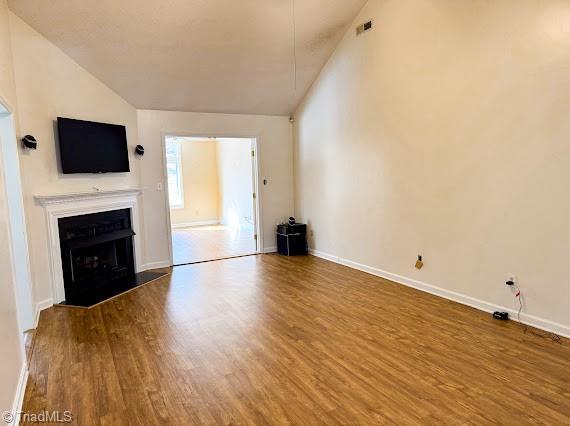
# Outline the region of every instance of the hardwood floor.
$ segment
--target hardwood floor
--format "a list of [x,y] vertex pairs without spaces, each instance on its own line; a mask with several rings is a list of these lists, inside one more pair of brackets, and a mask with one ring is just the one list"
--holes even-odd
[[87,311],[52,307],[41,314],[24,402],[24,411],[71,410],[76,424],[405,424],[570,424],[570,347],[567,338],[557,342],[526,332],[517,323],[494,321],[488,314],[354,270],[313,257],[286,258],[275,255],[259,255],[174,268],[173,274]]
[[200,226],[177,229],[172,229],[173,259],[175,265],[179,265],[245,255],[256,253],[256,243],[253,230],[242,229],[236,231],[221,225],[214,225],[212,226]]

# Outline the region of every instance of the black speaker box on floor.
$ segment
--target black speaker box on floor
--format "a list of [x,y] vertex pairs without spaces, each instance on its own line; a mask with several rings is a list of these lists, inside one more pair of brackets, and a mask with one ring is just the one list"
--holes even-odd
[[295,224],[281,224],[277,226],[277,242],[278,252],[283,255],[289,256],[300,255],[304,255],[308,254],[307,237],[307,225],[305,224],[293,223]]

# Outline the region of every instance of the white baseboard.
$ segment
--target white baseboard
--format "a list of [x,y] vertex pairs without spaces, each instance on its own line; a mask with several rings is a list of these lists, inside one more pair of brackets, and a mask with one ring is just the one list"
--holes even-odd
[[37,328],[41,311],[51,307],[54,304],[53,299],[49,298],[51,299],[46,299],[41,301],[36,304],[34,316],[34,329]]
[[266,254],[270,253],[274,253],[277,252],[277,247],[275,246],[271,247],[269,247],[263,248],[262,253]]
[[22,410],[22,408],[26,386],[29,374],[26,362],[24,362],[21,369],[16,390],[14,397],[11,413],[16,420],[16,421],[11,424],[19,425],[19,414]]
[[172,266],[170,262],[171,261],[166,260],[166,261],[151,262],[146,264],[141,265],[138,272],[141,272],[154,269],[165,268]]
[[176,229],[199,226],[216,225],[220,224],[220,220],[218,219],[210,219],[212,220],[198,221],[188,222],[182,223],[172,224],[172,229]]
[[[503,311],[508,312],[511,319],[517,321],[517,311],[513,309],[498,305],[423,282],[352,261],[313,249],[309,249],[309,253],[315,256],[392,281],[404,285],[450,300],[490,313],[497,311]],[[520,320],[521,323],[569,338],[570,338],[570,327],[562,324],[553,322],[545,319],[524,313],[520,313]]]

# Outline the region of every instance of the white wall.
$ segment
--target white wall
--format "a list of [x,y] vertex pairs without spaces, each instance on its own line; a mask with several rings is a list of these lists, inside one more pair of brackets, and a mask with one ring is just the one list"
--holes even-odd
[[252,158],[251,154],[252,144],[251,139],[227,139],[219,138],[216,143],[217,151],[219,178],[219,195],[221,211],[221,220],[223,224],[238,229],[248,229],[253,232],[253,193]]
[[[9,16],[16,81],[20,135],[33,134],[39,142],[37,151],[21,152],[20,158],[29,241],[31,266],[34,285],[34,296],[36,303],[51,298],[51,292],[48,277],[47,234],[43,208],[35,203],[33,195],[92,191],[95,186],[103,190],[139,187],[140,160],[134,157],[133,151],[137,141],[137,116],[134,108],[73,61],[60,50],[16,16],[10,12]],[[64,175],[59,172],[59,160],[56,155],[54,123],[59,116],[127,125],[131,173],[98,175],[89,174],[75,175]]]
[[5,101],[11,104],[11,108],[16,109],[16,90],[14,82],[14,74],[10,33],[9,22],[9,12],[6,0],[0,0],[0,84],[0,93],[4,100]]
[[264,248],[275,247],[275,225],[289,216],[292,210],[291,129],[288,117],[196,113],[142,110],[138,112],[139,142],[145,146],[145,157],[141,164],[141,173],[144,195],[144,210],[146,233],[147,248],[147,262],[156,264],[169,261],[169,242],[167,236],[167,224],[166,220],[167,208],[165,192],[157,189],[157,183],[164,182],[163,162],[162,160],[163,138],[165,134],[185,134],[197,136],[244,137],[258,137],[262,179],[267,179],[267,186],[261,184],[262,210],[264,237]]
[[[4,174],[0,172],[0,343],[0,378],[0,411],[12,410],[17,393],[20,375],[24,366],[24,356],[18,322],[15,293],[16,287],[10,243],[9,216],[5,187]],[[8,10],[5,0],[0,0],[0,100],[8,104],[13,112],[16,106],[15,87],[13,76],[13,69],[10,36],[8,29]],[[4,159],[0,157],[0,165]],[[0,139],[0,143],[7,142]]]
[[[502,2],[441,0],[428,1],[370,0],[356,19],[296,113],[295,145],[296,211],[299,220],[307,221],[315,235],[310,239],[310,247],[340,258],[427,283],[490,303],[516,309],[518,303],[504,283],[509,272],[517,274],[526,302],[526,321],[533,316],[555,323],[551,328],[570,332],[570,292],[568,252],[570,235],[570,3],[563,1],[506,0]],[[375,30],[356,38],[354,26],[372,18]],[[420,272],[413,267],[418,253],[423,254],[426,265]]]

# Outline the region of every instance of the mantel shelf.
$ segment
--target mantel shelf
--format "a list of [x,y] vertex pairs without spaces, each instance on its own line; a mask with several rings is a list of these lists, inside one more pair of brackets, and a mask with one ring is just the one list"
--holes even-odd
[[140,189],[133,188],[131,189],[113,190],[103,191],[105,190],[73,193],[59,194],[34,195],[34,199],[42,206],[80,201],[81,200],[86,200],[108,198],[118,198],[122,197],[135,196],[141,193]]

